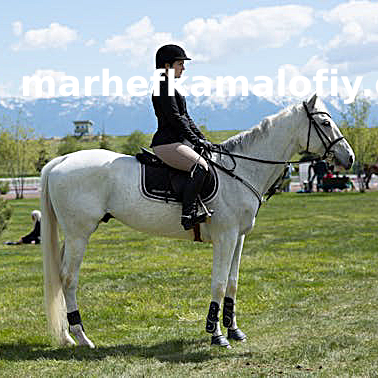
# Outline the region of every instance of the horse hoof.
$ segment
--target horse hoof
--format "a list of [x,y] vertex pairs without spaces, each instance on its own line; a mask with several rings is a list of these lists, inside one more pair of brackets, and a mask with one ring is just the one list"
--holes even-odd
[[77,325],[70,326],[70,331],[75,337],[79,344],[79,346],[87,346],[92,349],[96,348],[95,347],[95,346],[90,339],[86,336],[84,332],[81,324],[75,324]]
[[234,330],[228,329],[228,333],[227,337],[229,340],[233,340],[243,342],[245,342],[247,338],[245,334],[238,328]]
[[73,338],[69,335],[68,330],[65,330],[63,336],[62,345],[67,346],[65,345],[71,346],[75,346],[76,344],[76,343]]
[[218,346],[223,347],[228,349],[232,348],[231,347],[228,341],[223,335],[218,335],[220,336],[212,336],[211,341],[211,346]]

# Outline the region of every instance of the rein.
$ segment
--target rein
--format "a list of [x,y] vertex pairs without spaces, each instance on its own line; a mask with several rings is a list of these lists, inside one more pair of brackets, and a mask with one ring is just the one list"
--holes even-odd
[[325,149],[322,159],[327,159],[333,155],[332,147],[339,142],[344,139],[344,135],[332,141],[322,129],[313,116],[319,114],[324,114],[331,118],[332,118],[329,113],[321,111],[315,112],[310,112],[305,102],[302,102],[309,121],[306,150],[299,153],[302,154],[312,155],[312,156],[296,161],[280,161],[261,159],[232,153],[227,150],[221,145],[213,145],[217,148],[211,148],[210,152],[213,152],[231,157],[234,166],[230,169],[227,168],[215,162],[208,158],[207,161],[217,168],[243,184],[256,196],[259,202],[259,208],[264,200],[262,195],[253,185],[234,173],[236,166],[236,162],[235,158],[237,158],[260,163],[264,164],[279,165],[281,164],[286,166],[282,176],[279,177],[268,191],[268,196],[266,202],[276,191],[276,187],[278,183],[284,176],[289,165],[292,164],[300,164],[314,160],[315,154],[312,154],[309,150],[311,131],[313,126]]
[[259,202],[259,207],[260,207],[263,201],[263,195],[251,184],[233,172],[235,168],[231,169],[227,169],[227,168],[209,159],[207,161],[215,167],[227,174],[231,177],[237,180],[246,186],[257,198]]

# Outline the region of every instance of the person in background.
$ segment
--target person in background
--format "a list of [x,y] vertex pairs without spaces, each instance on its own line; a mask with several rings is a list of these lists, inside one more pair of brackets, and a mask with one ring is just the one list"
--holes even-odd
[[334,176],[331,170],[328,170],[327,174],[323,177],[328,179],[329,178],[333,178]]
[[283,178],[284,181],[283,192],[290,192],[291,188],[290,189],[291,183],[291,177],[293,169],[292,163],[291,165],[290,163],[286,170],[285,174]]
[[18,244],[40,244],[41,240],[40,230],[41,228],[41,212],[38,210],[33,210],[31,214],[31,217],[34,223],[34,228],[30,233],[23,237],[18,241]]
[[[323,178],[326,174],[328,170],[328,166],[326,161],[319,158],[320,159],[317,159],[310,165],[309,170],[309,176],[310,177],[309,181],[311,190],[312,192],[312,185],[315,178],[316,176],[317,182],[317,191],[320,192],[318,191],[322,188],[323,182]],[[313,174],[311,178],[311,170],[311,169],[312,169],[314,173]]]

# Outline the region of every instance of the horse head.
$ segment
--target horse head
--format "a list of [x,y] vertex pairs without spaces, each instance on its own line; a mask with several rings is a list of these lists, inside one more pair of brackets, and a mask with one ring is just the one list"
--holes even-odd
[[336,124],[329,114],[324,104],[315,93],[309,100],[303,102],[303,111],[305,114],[308,127],[302,128],[299,134],[300,142],[300,147],[304,149],[304,153],[319,155],[325,158],[333,158],[337,164],[341,165],[346,169],[350,169],[355,160],[354,152],[343,136]]

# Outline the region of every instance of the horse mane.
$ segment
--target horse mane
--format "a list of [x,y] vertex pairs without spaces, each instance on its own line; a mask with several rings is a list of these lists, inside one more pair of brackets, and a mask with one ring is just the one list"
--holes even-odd
[[250,129],[239,133],[229,138],[225,141],[221,145],[231,152],[238,148],[242,150],[244,145],[252,145],[256,143],[260,140],[268,136],[271,130],[276,127],[280,127],[284,122],[288,116],[296,114],[298,111],[298,105],[291,105],[281,110],[279,113],[265,117],[260,123],[254,126]]

